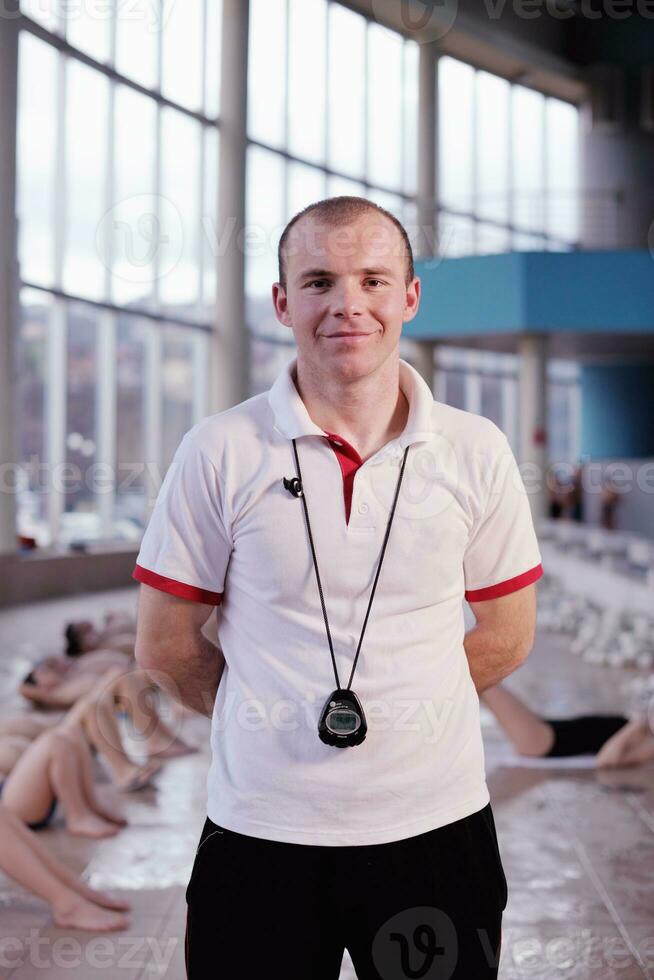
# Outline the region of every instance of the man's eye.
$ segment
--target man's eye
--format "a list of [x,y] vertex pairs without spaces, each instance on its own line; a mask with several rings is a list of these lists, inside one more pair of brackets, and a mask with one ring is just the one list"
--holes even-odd
[[315,286],[318,284],[319,287],[323,286],[327,284],[328,284],[328,280],[322,279],[317,279],[307,283],[308,286]]
[[381,280],[375,279],[370,279],[369,278],[368,283],[375,283],[379,285],[381,285],[383,284]]

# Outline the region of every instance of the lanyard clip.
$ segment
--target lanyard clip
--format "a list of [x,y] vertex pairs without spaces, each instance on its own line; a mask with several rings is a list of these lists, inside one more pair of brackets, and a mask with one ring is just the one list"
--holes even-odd
[[298,498],[303,496],[303,493],[301,481],[296,477],[288,479],[283,477],[283,482],[284,486],[294,497]]

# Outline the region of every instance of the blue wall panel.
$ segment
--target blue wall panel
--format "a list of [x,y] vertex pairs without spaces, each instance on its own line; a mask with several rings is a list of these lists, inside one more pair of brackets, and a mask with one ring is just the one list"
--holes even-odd
[[417,274],[421,277],[423,291],[420,310],[416,318],[403,329],[408,338],[433,339],[531,331],[632,333],[654,331],[654,258],[647,249],[585,252],[521,252],[496,255],[424,260],[416,263]]
[[582,403],[581,448],[582,455],[593,457],[639,457],[654,455],[654,365],[584,365],[581,370],[581,397]]

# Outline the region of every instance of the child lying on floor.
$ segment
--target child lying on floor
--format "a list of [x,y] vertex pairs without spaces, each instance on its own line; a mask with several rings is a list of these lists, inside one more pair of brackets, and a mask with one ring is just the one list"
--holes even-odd
[[498,684],[482,693],[479,698],[492,712],[519,754],[531,757],[561,757],[588,754],[596,755],[596,767],[625,767],[645,764],[654,760],[654,734],[647,719],[640,716],[629,718],[623,715],[584,715],[561,719],[545,718],[533,713],[524,702],[502,685]]
[[52,855],[18,817],[0,803],[0,869],[19,884],[49,903],[56,925],[63,928],[86,930],[96,933],[124,930],[129,924],[124,912],[130,909],[129,904],[100,891],[93,890],[80,881],[58,860]]
[[[95,681],[94,687],[75,704],[63,718],[45,730],[38,723],[31,743],[24,718],[18,716],[14,730],[5,721],[4,734],[0,734],[0,773],[7,774],[0,790],[4,804],[34,830],[46,826],[53,815],[57,800],[61,802],[69,831],[78,836],[103,837],[114,835],[125,822],[115,810],[100,800],[94,786],[90,746],[105,759],[115,785],[122,790],[135,790],[146,786],[163,761],[193,751],[162,720],[152,699],[153,678],[145,671],[113,668]],[[135,764],[125,751],[116,717],[117,708],[125,708],[148,761],[143,765]]]

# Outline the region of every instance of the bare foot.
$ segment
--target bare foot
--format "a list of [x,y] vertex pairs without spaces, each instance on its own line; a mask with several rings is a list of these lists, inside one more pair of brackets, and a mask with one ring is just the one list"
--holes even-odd
[[120,827],[125,827],[128,823],[127,819],[117,810],[115,810],[103,803],[96,802],[94,806],[96,813],[103,819]]
[[88,814],[88,815],[74,820],[70,819],[67,822],[67,828],[72,835],[93,838],[104,838],[113,836],[117,834],[119,828],[113,823],[107,821],[94,814]]
[[79,897],[65,906],[59,907],[53,907],[54,923],[61,928],[73,928],[95,932],[107,932],[125,929],[129,923],[125,916],[112,911],[106,910],[83,898]]
[[80,883],[79,894],[86,900],[96,905],[109,909],[120,911],[129,911],[131,907],[130,903],[123,899],[115,898],[103,891],[92,889]]
[[129,767],[121,778],[115,781],[117,786],[122,790],[128,792],[136,791],[144,788],[150,784],[151,778],[161,767],[161,763],[157,761],[151,761],[143,766],[134,765]]
[[193,753],[198,751],[197,747],[189,745],[179,738],[175,738],[162,749],[149,752],[149,757],[162,760],[171,759]]

